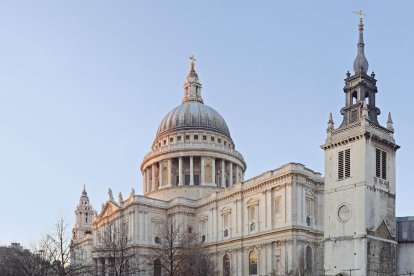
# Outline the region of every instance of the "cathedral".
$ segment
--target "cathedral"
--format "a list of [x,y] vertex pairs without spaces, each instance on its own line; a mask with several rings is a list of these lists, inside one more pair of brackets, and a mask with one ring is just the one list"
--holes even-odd
[[[134,190],[124,199],[120,193],[116,200],[109,189],[109,198],[98,213],[93,209],[84,187],[77,208],[72,242],[77,248],[71,254],[90,263],[96,275],[106,276],[105,267],[110,261],[102,251],[100,233],[122,217],[122,221],[126,226],[129,246],[137,252],[137,258],[144,258],[152,248],[159,246],[159,229],[168,218],[178,222],[185,231],[195,232],[213,257],[220,275],[352,275],[356,276],[377,275],[400,275],[414,269],[414,219],[410,217],[397,219],[395,215],[396,185],[395,177],[396,173],[395,162],[398,146],[393,138],[394,130],[391,114],[385,125],[379,122],[380,109],[376,104],[377,89],[375,74],[368,74],[368,62],[364,54],[363,21],[359,21],[359,34],[356,57],[353,64],[354,74],[347,72],[343,91],[346,98],[341,112],[343,121],[336,127],[330,114],[326,131],[326,139],[321,147],[325,154],[325,169],[324,176],[300,163],[289,163],[249,179],[244,178],[247,164],[241,153],[236,150],[236,138],[232,137],[225,120],[216,110],[204,103],[201,84],[192,58],[185,83],[182,103],[167,113],[160,123],[149,153],[145,155],[141,164],[143,195],[136,195]],[[155,265],[147,262],[137,275],[164,275]]]

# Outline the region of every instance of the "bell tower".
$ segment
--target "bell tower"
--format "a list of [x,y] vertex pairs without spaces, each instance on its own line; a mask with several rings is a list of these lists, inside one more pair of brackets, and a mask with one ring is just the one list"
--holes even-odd
[[375,74],[368,75],[368,62],[364,52],[365,45],[363,35],[364,25],[361,17],[358,26],[359,30],[358,49],[357,55],[353,64],[354,74],[346,73],[344,92],[345,96],[345,104],[341,111],[343,118],[339,127],[335,129],[332,113],[329,117],[326,142],[322,147],[325,152],[325,176],[324,243],[324,267],[327,275],[335,275],[339,274],[356,276],[379,275],[395,275],[396,266],[395,183],[395,161],[396,151],[399,147],[395,142],[393,124],[390,113],[385,127],[378,122],[378,117],[380,110],[376,105],[375,98],[378,92],[376,84]]

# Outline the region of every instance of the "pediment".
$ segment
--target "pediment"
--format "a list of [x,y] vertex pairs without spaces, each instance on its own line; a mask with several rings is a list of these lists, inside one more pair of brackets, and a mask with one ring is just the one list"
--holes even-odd
[[247,206],[257,205],[259,204],[259,200],[254,198],[250,198],[246,203]]
[[311,189],[307,189],[306,192],[306,198],[308,198],[315,199],[316,197],[314,193]]
[[394,236],[392,235],[390,230],[388,226],[385,221],[384,219],[376,229],[374,232],[374,236],[379,237],[385,239],[394,240]]
[[157,222],[161,222],[159,223],[165,222],[165,219],[164,219],[159,216],[154,216],[156,217],[151,218],[151,222],[154,222],[152,223]]
[[110,201],[107,201],[104,205],[98,217],[103,217],[108,216],[112,214],[118,210],[120,209],[120,207],[114,203]]
[[221,214],[230,213],[231,213],[231,209],[227,207],[223,207],[220,211]]

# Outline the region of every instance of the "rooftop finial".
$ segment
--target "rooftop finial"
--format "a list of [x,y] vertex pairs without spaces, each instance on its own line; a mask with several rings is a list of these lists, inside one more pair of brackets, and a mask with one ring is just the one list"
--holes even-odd
[[328,123],[327,131],[330,131],[334,130],[334,123],[332,115],[332,113],[330,113]]
[[194,67],[196,59],[195,59],[194,55],[192,55],[188,58],[191,60],[190,66],[192,71],[193,69],[194,71]]
[[365,14],[360,10],[358,11],[354,11],[354,13],[358,15],[360,18],[359,25],[358,23],[359,31],[359,37],[357,47],[358,45],[358,52],[353,64],[353,68],[356,74],[358,72],[367,73],[369,65],[364,53],[364,47],[363,32],[364,28],[363,19],[362,19]]
[[394,131],[393,123],[391,115],[391,112],[389,112],[388,116],[387,125],[387,129],[392,130],[390,131]]
[[84,183],[82,192],[81,196],[86,197],[87,197],[86,186]]

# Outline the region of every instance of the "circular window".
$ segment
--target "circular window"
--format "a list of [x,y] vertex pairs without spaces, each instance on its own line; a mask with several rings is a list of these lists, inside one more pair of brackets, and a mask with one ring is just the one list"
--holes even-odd
[[340,206],[338,210],[338,217],[340,221],[344,222],[348,221],[351,216],[351,210],[349,206],[345,204],[344,204]]

